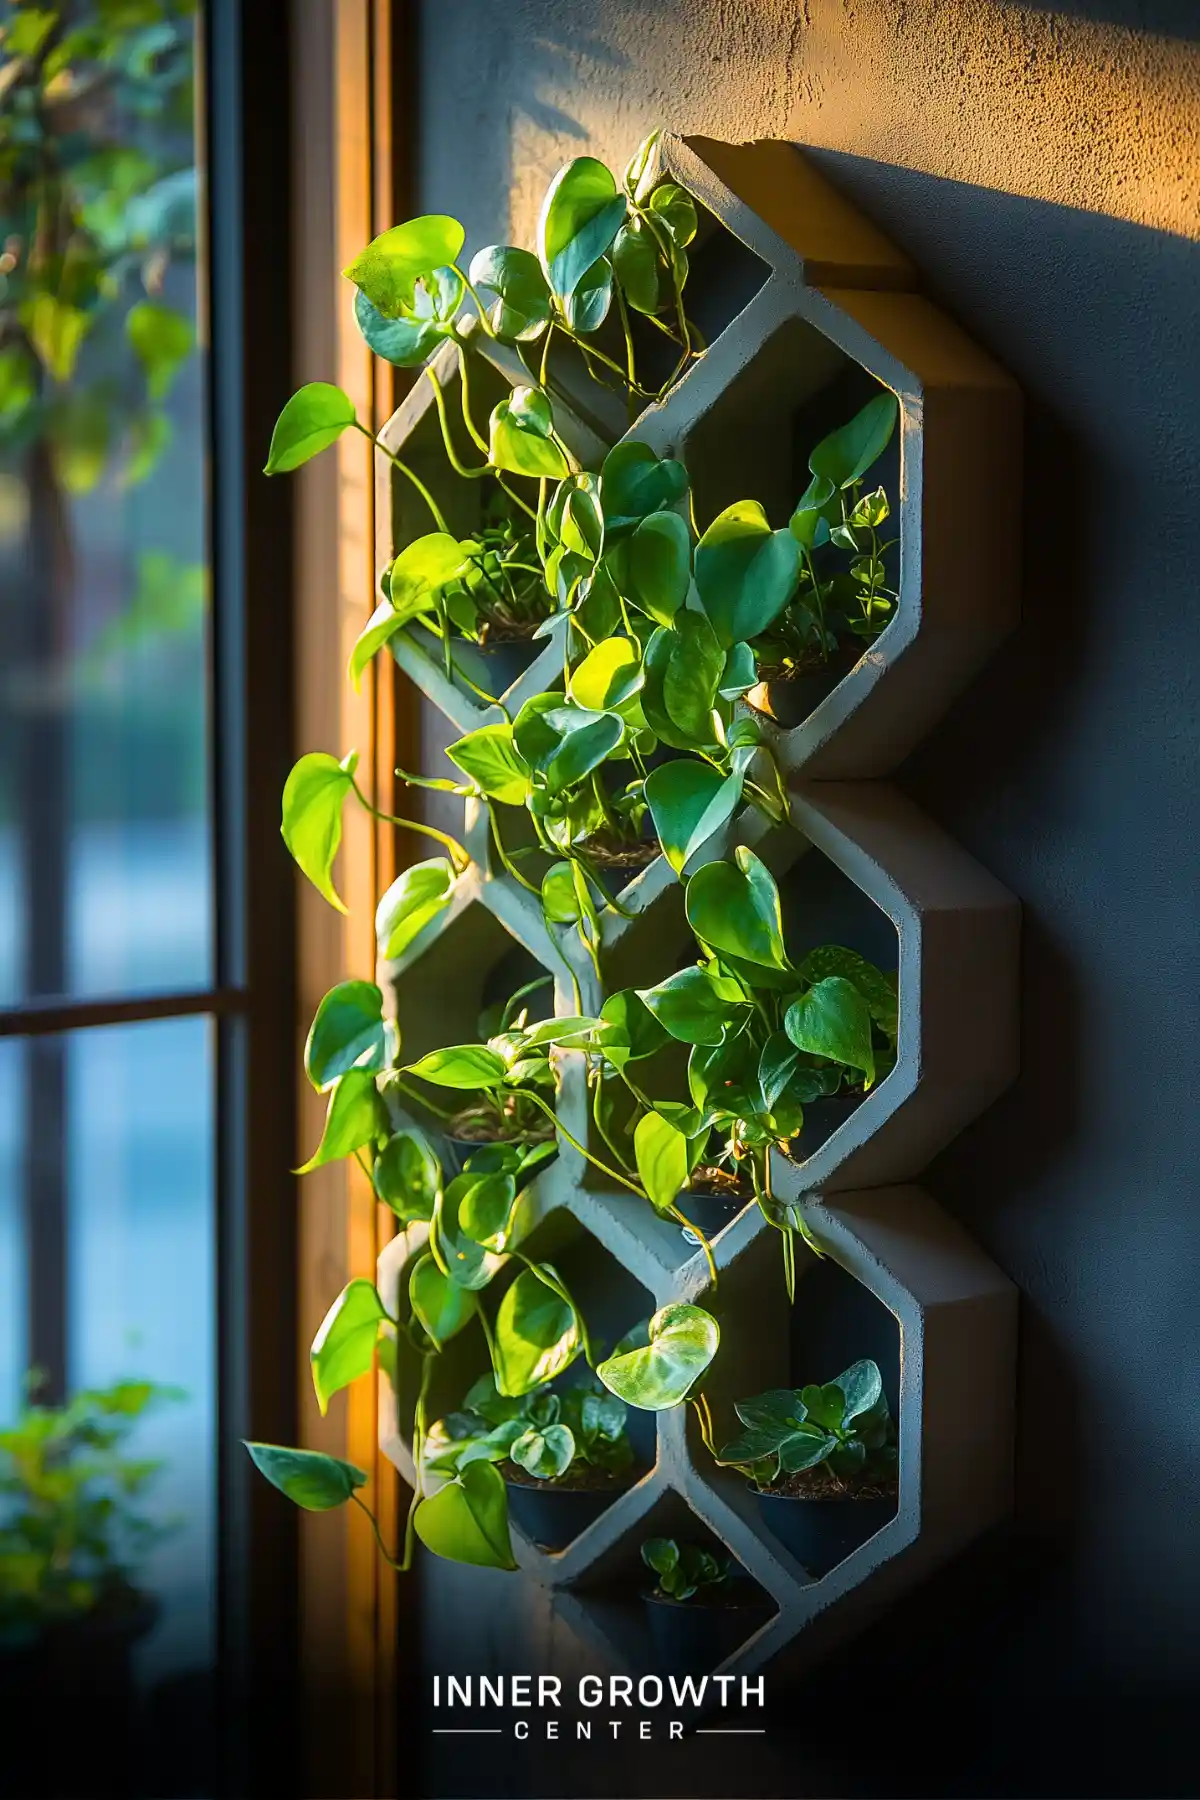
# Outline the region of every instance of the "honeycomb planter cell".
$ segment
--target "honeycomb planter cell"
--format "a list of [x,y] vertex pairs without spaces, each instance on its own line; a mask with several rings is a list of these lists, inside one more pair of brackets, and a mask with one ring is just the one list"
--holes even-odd
[[[380,450],[376,453],[377,530],[376,561],[382,573],[402,547],[434,528],[428,508],[417,489],[396,468],[390,457],[400,455],[432,495],[452,532],[463,537],[479,527],[488,501],[504,502],[504,493],[493,480],[462,480],[447,460],[432,381],[423,373],[379,433]],[[484,647],[456,635],[449,641],[450,669],[446,667],[446,646],[428,630],[417,627],[398,633],[389,643],[396,661],[426,697],[463,733],[502,716],[489,701],[502,699],[514,712],[526,699],[551,687],[561,671],[561,650],[529,635]],[[469,325],[464,328],[471,373],[470,402],[476,417],[486,418],[495,402],[530,378],[517,352]],[[560,401],[555,409],[555,427],[583,467],[598,468],[608,447]],[[455,415],[461,382],[459,349],[447,341],[428,365]],[[460,443],[459,454],[464,457],[472,447]]]
[[893,618],[848,671],[794,728],[767,727],[786,767],[825,779],[878,777],[894,770],[1017,622],[1021,400],[1014,384],[958,327],[918,292],[911,264],[831,189],[793,146],[771,142],[734,146],[668,137],[662,144],[663,169],[715,215],[724,229],[771,265],[770,279],[665,399],[641,414],[628,436],[689,465],[702,526],[727,504],[750,495],[763,501],[772,525],[783,527],[810,479],[805,459],[818,437],[823,396],[856,388],[894,393],[900,410],[897,524],[900,538],[898,598]]

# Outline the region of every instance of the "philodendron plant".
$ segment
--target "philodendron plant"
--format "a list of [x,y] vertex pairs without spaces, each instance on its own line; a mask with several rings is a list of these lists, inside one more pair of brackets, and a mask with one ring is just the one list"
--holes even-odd
[[643,1542],[640,1553],[643,1562],[657,1577],[653,1596],[661,1599],[682,1603],[715,1588],[723,1588],[729,1581],[732,1565],[730,1559],[693,1544],[664,1538],[653,1538]]
[[738,1468],[761,1491],[770,1491],[789,1477],[821,1471],[849,1492],[864,1484],[887,1485],[896,1479],[895,1433],[879,1369],[876,1362],[866,1359],[854,1363],[830,1383],[770,1391],[736,1403],[735,1410],[744,1430],[719,1452],[720,1463]]
[[[489,1456],[461,1455],[436,1493],[423,1491],[429,1386],[443,1344],[479,1321],[499,1399],[533,1409],[520,1435],[540,1480],[565,1454],[566,1399],[540,1393],[581,1355],[611,1397],[647,1411],[692,1403],[712,1444],[702,1377],[718,1347],[718,1325],[702,1308],[671,1302],[636,1337],[597,1363],[584,1322],[555,1267],[521,1252],[521,1195],[562,1138],[611,1180],[669,1212],[702,1153],[748,1169],[765,1210],[770,1204],[769,1148],[794,1138],[810,1099],[883,1074],[895,1047],[895,985],[850,952],[826,947],[793,966],[783,949],[775,884],[755,857],[697,865],[745,805],[782,824],[788,804],[768,731],[746,699],[767,672],[829,658],[842,637],[867,643],[890,617],[884,495],[865,481],[895,429],[897,402],[885,391],[811,451],[810,480],[790,519],[771,521],[753,498],[699,521],[687,467],[637,440],[640,410],[665,398],[706,348],[687,310],[688,248],[700,225],[695,201],[666,175],[655,133],[618,178],[592,157],[573,158],[552,181],[540,214],[536,247],[489,246],[463,266],[464,228],[451,217],[429,214],[382,233],[347,267],[357,324],[372,353],[401,368],[422,368],[445,457],[438,475],[376,438],[339,387],[311,382],[286,403],[271,441],[266,473],[293,471],[352,431],[367,437],[411,490],[420,524],[380,576],[378,605],[355,643],[348,672],[355,683],[400,633],[440,654],[446,675],[482,701],[479,724],[448,747],[454,775],[396,771],[408,787],[449,791],[487,811],[493,871],[535,895],[576,982],[573,1015],[535,1022],[514,1005],[470,1043],[443,1045],[411,1060],[373,982],[342,982],[321,1002],[305,1051],[306,1072],[329,1104],[322,1138],[304,1170],[354,1155],[403,1229],[425,1234],[394,1315],[368,1280],[354,1280],[334,1303],[312,1346],[313,1374],[322,1408],[345,1384],[404,1350],[422,1369],[413,1423],[417,1483],[398,1566],[409,1566],[417,1539],[458,1560],[513,1567],[504,1484]],[[298,866],[332,905],[345,910],[333,879],[346,801],[437,848],[400,874],[377,903],[379,959],[401,967],[459,895],[472,858],[450,832],[376,808],[353,751],[302,755],[284,786],[282,835]],[[605,915],[628,910],[627,880],[657,856],[683,881],[702,960],[654,987],[604,997]],[[630,1145],[610,1134],[611,1158],[573,1138],[557,1116],[556,1056],[586,1055],[603,1139],[606,1096],[621,1082],[638,1111]],[[301,1506],[361,1505],[362,1471],[316,1452],[252,1445],[258,1467]],[[460,647],[515,638],[554,647],[546,689],[509,708],[477,687]],[[567,376],[614,390],[628,402],[629,433],[584,468],[563,388]],[[630,1071],[652,1044],[689,1044],[689,1100],[650,1099]],[[419,1106],[452,1139],[478,1141],[451,1180],[421,1131],[397,1128],[398,1110]],[[483,420],[471,404],[484,363],[510,387]],[[581,997],[584,977],[600,988],[600,1009]]]
[[[614,1088],[633,1102],[622,1123],[638,1176],[655,1208],[674,1217],[694,1170],[707,1161],[745,1173],[768,1220],[782,1230],[789,1293],[794,1293],[793,1228],[802,1228],[801,1217],[772,1198],[770,1150],[786,1151],[803,1129],[805,1107],[838,1094],[865,1095],[894,1064],[897,1033],[896,978],[841,945],[820,945],[794,964],[785,947],[778,887],[755,852],[740,846],[734,860],[704,864],[686,883],[686,911],[701,958],[651,987],[623,990],[608,997],[586,1042],[593,1054],[592,1116],[610,1148],[619,1153],[622,1144],[608,1118],[615,1112]],[[689,1100],[652,1098],[642,1089],[639,1067],[673,1042],[687,1046]]]
[[499,1392],[493,1374],[485,1374],[468,1390],[461,1409],[436,1422],[428,1432],[424,1453],[424,1470],[434,1475],[454,1475],[474,1461],[509,1462],[537,1481],[559,1481],[577,1464],[588,1465],[615,1479],[632,1468],[633,1453],[626,1427],[626,1405],[594,1379],[576,1384],[559,1394],[546,1385],[516,1398]]

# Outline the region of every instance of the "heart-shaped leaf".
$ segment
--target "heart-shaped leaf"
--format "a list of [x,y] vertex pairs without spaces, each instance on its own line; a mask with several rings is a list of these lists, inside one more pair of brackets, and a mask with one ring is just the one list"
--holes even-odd
[[454,268],[440,267],[420,277],[415,286],[412,301],[396,316],[390,317],[381,312],[362,290],[355,295],[355,317],[361,334],[371,350],[397,367],[415,367],[423,363],[442,341],[453,333],[454,321],[464,289],[461,277]]
[[641,1060],[654,1054],[670,1041],[670,1035],[634,989],[626,989],[608,996],[601,1009],[601,1027],[597,1039],[602,1045],[606,1059],[618,1070],[630,1061]]
[[628,541],[626,564],[629,598],[660,625],[671,625],[687,597],[691,579],[692,548],[690,532],[686,521],[675,512],[659,511],[642,520]]
[[692,759],[682,759],[657,766],[646,778],[644,792],[662,850],[674,872],[679,875],[692,855],[733,817],[741,798],[745,777],[737,775],[724,776],[710,764]]
[[625,738],[625,722],[617,712],[593,712],[568,702],[556,704],[554,695],[544,695],[526,703],[514,724],[514,742],[523,759],[543,776],[550,793],[557,794],[577,784],[609,757]]
[[441,1183],[440,1164],[427,1145],[417,1132],[399,1132],[390,1137],[377,1156],[373,1168],[373,1183],[378,1198],[392,1210],[403,1223],[431,1220]]
[[408,1292],[413,1313],[433,1344],[438,1351],[470,1322],[478,1310],[475,1292],[460,1285],[447,1277],[437,1265],[432,1255],[427,1253],[416,1262],[410,1274]]
[[809,457],[809,466],[814,475],[823,477],[838,488],[847,488],[862,477],[887,447],[894,430],[899,411],[897,397],[888,391],[875,396],[845,425],[821,441]]
[[693,1044],[715,1045],[721,1043],[728,1027],[740,1023],[748,1011],[745,994],[737,981],[697,966],[691,966],[673,974],[652,988],[637,990],[639,998],[669,1034],[678,1041]]
[[462,224],[448,216],[435,214],[422,216],[392,228],[373,239],[343,273],[385,318],[395,318],[413,308],[416,280],[455,263],[466,239]]
[[353,787],[358,758],[354,751],[341,761],[326,753],[310,753],[301,757],[290,772],[283,793],[281,835],[298,866],[319,892],[343,914],[347,910],[332,884],[332,865],[341,841],[343,803]]
[[404,953],[426,927],[445,910],[453,898],[457,881],[453,867],[447,858],[437,857],[410,865],[386,890],[376,909],[375,928],[379,955],[386,960],[396,960]]
[[487,311],[495,335],[505,342],[530,341],[539,337],[551,317],[551,293],[536,256],[520,247],[492,245],[478,252],[471,262],[469,276],[472,284],[483,296],[495,296]]
[[563,310],[568,328],[580,335],[588,335],[597,331],[608,314],[612,300],[614,276],[612,266],[607,257],[601,257],[583,274],[571,295],[562,300]]
[[505,722],[481,727],[449,745],[445,753],[478,787],[483,794],[503,804],[520,805],[524,802],[529,783],[529,767],[514,745],[513,725]]
[[190,354],[195,342],[195,332],[191,320],[172,308],[149,299],[134,303],[126,315],[125,326],[127,337],[145,373],[149,396],[154,402],[165,399],[181,366]]
[[760,859],[745,846],[738,846],[734,863],[716,862],[703,865],[688,881],[686,892],[687,919],[697,937],[720,954],[726,954],[757,967],[783,971],[789,967],[783,943],[782,922],[778,890],[772,876]]
[[874,1360],[864,1359],[856,1362],[836,1378],[836,1385],[844,1397],[844,1418],[847,1425],[876,1412],[882,1407],[886,1416],[887,1407],[880,1370]]
[[698,224],[695,202],[687,192],[674,183],[664,182],[655,188],[649,199],[648,208],[667,230],[674,243],[680,248],[686,247],[695,237]]
[[464,1192],[459,1204],[459,1223],[463,1232],[486,1249],[498,1253],[505,1251],[513,1229],[518,1195],[517,1184],[513,1174],[502,1172],[482,1172],[473,1167],[464,1172],[472,1177],[472,1183]]
[[543,878],[541,889],[541,898],[543,913],[548,925],[574,923],[581,914],[575,884],[573,865],[569,862],[562,861],[552,865]]
[[576,1313],[555,1282],[552,1271],[543,1272],[532,1267],[522,1271],[503,1296],[493,1328],[496,1383],[500,1393],[518,1397],[555,1378],[575,1360],[582,1346]]
[[775,621],[791,599],[799,578],[800,546],[790,531],[773,531],[759,502],[742,500],[722,512],[700,539],[695,555],[695,579],[700,602],[723,648],[761,636]]
[[652,635],[645,649],[642,704],[647,724],[656,736],[675,748],[689,750],[718,744],[712,714],[725,657],[704,614],[681,609],[672,628],[659,627]]
[[448,1560],[471,1565],[514,1570],[517,1566],[513,1556],[508,1521],[507,1494],[502,1477],[488,1460],[470,1462],[453,1481],[420,1502],[413,1517],[417,1536],[433,1553]]
[[275,424],[264,472],[269,475],[290,471],[302,465],[338,439],[346,429],[354,425],[357,416],[352,401],[339,387],[324,382],[314,382],[305,385],[286,403]]
[[387,1065],[390,1044],[382,1015],[383,996],[376,984],[355,980],[339,983],[322,998],[305,1044],[304,1067],[316,1091],[326,1091],[335,1080],[354,1067],[380,1073]]
[[366,1485],[368,1475],[354,1464],[323,1453],[259,1442],[243,1441],[254,1464],[270,1483],[304,1510],[323,1511],[339,1506],[350,1498],[354,1490]]
[[458,579],[470,568],[474,544],[461,542],[448,533],[435,531],[415,539],[394,559],[390,567],[388,593],[393,608],[403,623],[429,609],[436,592]]
[[634,698],[644,684],[639,648],[627,638],[614,637],[596,644],[570,676],[570,699],[581,708],[596,713],[618,709]]
[[313,1156],[295,1172],[306,1173],[367,1146],[383,1135],[386,1129],[386,1116],[376,1088],[374,1075],[366,1070],[354,1068],[338,1078],[332,1086],[321,1140]]
[[506,1065],[501,1057],[485,1046],[470,1044],[444,1047],[428,1053],[407,1069],[406,1073],[439,1086],[457,1089],[490,1089],[502,1083],[506,1072]]
[[640,220],[635,219],[621,228],[612,245],[611,262],[617,280],[630,306],[635,310],[647,314],[654,314],[658,309],[660,294],[660,266],[658,249],[650,232]]
[[682,1402],[713,1360],[719,1345],[720,1333],[716,1320],[700,1307],[676,1301],[660,1309],[649,1322],[647,1346],[608,1358],[596,1371],[602,1382],[624,1402],[641,1410],[659,1411]]
[[466,1197],[482,1177],[477,1172],[464,1172],[449,1183],[437,1198],[429,1241],[430,1252],[441,1269],[456,1285],[475,1292],[488,1285],[505,1261],[504,1256],[485,1249],[461,1227],[460,1211]]
[[538,1479],[549,1480],[562,1476],[570,1466],[575,1456],[575,1438],[568,1426],[556,1423],[546,1426],[544,1430],[533,1428],[526,1431],[512,1443],[510,1454],[513,1462]]
[[690,1173],[688,1141],[684,1133],[658,1112],[650,1111],[639,1120],[634,1133],[635,1158],[639,1176],[653,1205],[660,1212],[669,1211],[687,1182]]
[[830,976],[815,984],[789,1006],[785,1018],[785,1029],[791,1041],[798,1049],[862,1071],[868,1088],[875,1082],[875,1065],[870,1008],[856,986],[844,977]]
[[571,297],[587,273],[608,250],[625,219],[628,204],[607,167],[596,159],[587,156],[574,158],[558,172],[547,191],[539,219],[538,238],[541,263],[553,291],[561,300]]
[[357,1277],[345,1287],[328,1311],[311,1345],[310,1364],[314,1386],[321,1413],[325,1414],[332,1396],[372,1368],[380,1325],[389,1317],[373,1283]]
[[635,441],[618,444],[607,456],[601,468],[600,493],[606,528],[609,533],[618,533],[631,528],[644,519],[675,504],[687,493],[688,477],[684,464],[674,459],[660,459],[648,445]]
[[804,982],[815,983],[835,974],[851,981],[867,1002],[873,1021],[894,1046],[898,1031],[898,998],[896,977],[879,969],[856,952],[842,946],[824,945],[811,950],[797,969],[797,975]]
[[498,469],[530,477],[556,480],[568,474],[568,462],[562,450],[552,437],[553,423],[550,403],[538,389],[519,387],[496,405],[490,417],[489,460]]

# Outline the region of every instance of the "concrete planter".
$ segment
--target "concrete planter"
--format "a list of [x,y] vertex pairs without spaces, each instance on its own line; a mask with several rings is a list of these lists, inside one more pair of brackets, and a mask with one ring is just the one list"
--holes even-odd
[[[1016,1295],[1007,1280],[911,1180],[1016,1074],[1018,903],[882,777],[894,769],[1014,623],[1019,401],[1011,382],[918,292],[911,264],[789,145],[734,146],[667,138],[662,166],[766,272],[749,299],[664,403],[641,414],[630,435],[692,464],[702,516],[748,493],[789,508],[798,492],[791,445],[796,414],[849,369],[900,397],[900,604],[885,632],[794,728],[767,726],[790,783],[790,820],[776,829],[750,808],[696,862],[749,843],[781,879],[784,907],[801,906],[819,868],[834,870],[833,892],[874,916],[894,945],[899,975],[899,1045],[895,1068],[843,1117],[817,1117],[796,1161],[774,1154],[771,1191],[799,1215],[831,1261],[824,1265],[797,1239],[798,1309],[790,1315],[780,1270],[779,1235],[752,1204],[715,1234],[716,1292],[705,1256],[645,1202],[590,1169],[567,1140],[529,1188],[525,1230],[581,1233],[612,1279],[633,1277],[653,1307],[684,1298],[712,1308],[723,1340],[704,1387],[721,1431],[732,1434],[734,1400],[773,1386],[831,1377],[835,1369],[792,1367],[788,1337],[814,1269],[834,1265],[884,1308],[899,1329],[899,1493],[886,1518],[828,1561],[767,1521],[743,1479],[713,1464],[686,1407],[657,1416],[653,1466],[559,1547],[546,1551],[515,1521],[520,1566],[554,1597],[546,1613],[633,1673],[646,1669],[645,1629],[611,1624],[604,1588],[635,1562],[641,1539],[685,1510],[726,1547],[777,1610],[752,1622],[721,1656],[725,1673],[753,1673],[781,1651],[809,1659],[1002,1517],[1010,1506]],[[489,971],[517,943],[554,975],[556,1012],[597,1011],[603,994],[571,934],[546,930],[536,899],[495,866],[483,818],[468,807],[464,839],[475,860],[449,910],[379,979],[404,1028],[406,1055],[469,1036]],[[651,983],[694,956],[679,883],[659,857],[622,889],[626,917],[606,913],[600,954],[607,989]],[[459,732],[495,717],[414,638],[397,640],[396,658]],[[593,1131],[582,1055],[558,1055],[560,1125],[605,1161],[611,1155]],[[381,1382],[381,1442],[410,1480],[411,1382]],[[438,446],[428,382],[420,382],[385,430],[392,447]],[[424,528],[384,461],[381,558]],[[413,1226],[389,1244],[379,1263],[380,1293],[394,1307],[425,1233]],[[437,1406],[452,1407],[479,1368],[481,1345],[467,1332],[451,1345]],[[504,702],[510,709],[562,678],[558,652],[549,650],[518,677]],[[562,406],[562,427],[588,467],[598,467],[605,435]],[[841,939],[836,917],[794,948]],[[496,354],[495,379],[515,384],[523,375]],[[453,349],[435,362],[448,386],[457,378]]]

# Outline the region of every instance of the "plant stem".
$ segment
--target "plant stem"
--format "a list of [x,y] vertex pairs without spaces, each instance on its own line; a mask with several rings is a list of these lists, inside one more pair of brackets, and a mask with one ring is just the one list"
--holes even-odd
[[[349,1497],[365,1514],[370,1523],[378,1549],[386,1562],[395,1572],[406,1573],[411,1569],[411,1559],[408,1546],[407,1532],[404,1558],[400,1561],[390,1552],[383,1539],[378,1522],[373,1512],[360,1498],[356,1491],[352,1491]],[[419,1497],[414,1487],[414,1504]],[[413,1509],[410,1505],[410,1518]]]
[[608,1177],[617,1181],[640,1198],[649,1200],[645,1190],[614,1169],[603,1163],[590,1152],[568,1131],[554,1112],[538,1095],[528,1092],[526,1096],[552,1121],[560,1135],[587,1161]]
[[426,485],[402,459],[385,445],[365,426],[355,418],[354,428],[360,431],[374,447],[381,451],[418,491],[428,508],[438,531],[449,533],[449,529],[445,518]]
[[511,488],[498,471],[495,470],[497,482],[510,499],[524,511],[528,517],[536,522],[537,516],[536,508],[532,507],[516,492]]
[[670,1208],[672,1216],[698,1239],[707,1261],[713,1291],[716,1292],[718,1285],[718,1273],[711,1245],[705,1234],[683,1214],[676,1203]]
[[554,978],[552,974],[548,974],[535,978],[518,989],[510,998],[503,1010],[500,1023],[500,1033],[506,1032],[509,1028],[516,1004],[528,995],[552,983]]
[[614,372],[629,391],[643,398],[652,399],[656,397],[653,392],[638,385],[631,386],[625,373],[617,362],[585,340],[562,321],[558,321],[558,329],[572,342],[577,346],[585,357],[595,359]]
[[619,311],[626,349],[627,378],[629,385],[629,392],[627,398],[627,417],[630,427],[635,423],[638,410],[636,404],[635,390],[637,386],[635,360],[635,351],[627,303],[623,292],[618,283],[616,290]]
[[443,390],[431,364],[426,364],[424,372],[433,390],[442,438],[448,461],[453,469],[460,477],[468,479],[480,479],[492,471],[489,463],[472,468],[463,464],[456,451],[450,433],[449,423]]
[[442,844],[449,852],[457,873],[461,874],[470,865],[470,858],[464,847],[451,836],[425,823],[403,819],[386,813],[375,807],[362,792],[356,781],[352,781],[352,788],[357,798],[370,815],[383,823],[430,838]]
[[448,1122],[454,1118],[454,1113],[441,1107],[430,1100],[422,1093],[405,1082],[402,1077],[397,1077],[395,1083],[398,1091],[419,1104],[430,1112],[436,1117]]
[[478,312],[481,326],[487,336],[496,339],[496,333],[492,325],[488,312],[477,291],[467,276],[456,263],[452,265],[470,296]]
[[468,353],[465,345],[459,342],[461,409],[464,422],[469,434],[479,449],[490,459],[490,451],[488,443],[483,437],[475,425],[471,411],[468,366]]
[[509,856],[502,839],[496,812],[496,803],[486,801],[493,840],[496,846],[501,862],[507,873],[529,892],[540,895],[540,889],[517,869]]

